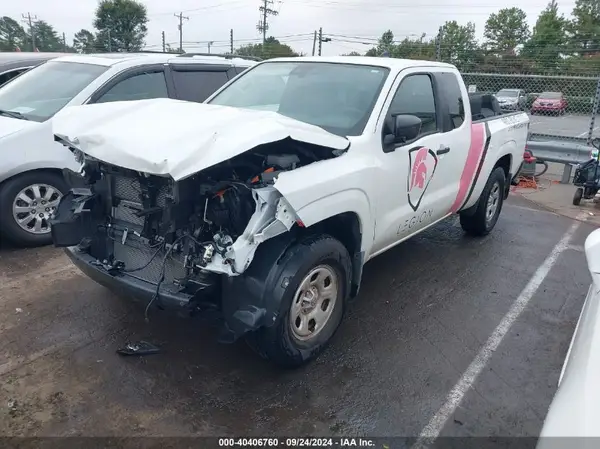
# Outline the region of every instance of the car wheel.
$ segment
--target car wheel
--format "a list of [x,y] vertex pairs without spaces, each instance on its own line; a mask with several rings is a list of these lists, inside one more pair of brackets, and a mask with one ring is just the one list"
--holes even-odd
[[340,325],[349,293],[351,270],[351,260],[347,250],[341,242],[327,235],[323,235],[305,240],[289,248],[281,260],[282,264],[300,264],[301,268],[297,270],[294,277],[277,280],[276,284],[287,285],[280,306],[277,321],[271,326],[262,328],[246,336],[250,346],[262,356],[282,367],[297,367],[317,357],[327,345]]
[[580,205],[583,194],[584,193],[583,188],[577,188],[574,195],[572,202],[572,204],[577,206]]
[[483,236],[489,234],[496,224],[503,205],[504,197],[504,189],[506,181],[505,171],[500,167],[496,167],[491,174],[486,184],[478,201],[474,207],[475,211],[465,211],[460,213],[460,224],[464,231],[468,234],[476,236]]
[[20,246],[36,247],[52,243],[49,220],[63,195],[68,191],[68,185],[60,175],[49,172],[29,172],[17,176],[5,182],[0,188],[0,232],[4,238]]

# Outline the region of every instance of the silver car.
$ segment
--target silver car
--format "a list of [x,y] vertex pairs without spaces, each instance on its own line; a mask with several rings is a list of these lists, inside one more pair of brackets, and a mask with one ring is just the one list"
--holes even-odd
[[521,111],[525,110],[527,101],[527,96],[524,90],[520,89],[502,89],[496,94],[496,98],[497,98],[500,105],[501,109],[509,111]]

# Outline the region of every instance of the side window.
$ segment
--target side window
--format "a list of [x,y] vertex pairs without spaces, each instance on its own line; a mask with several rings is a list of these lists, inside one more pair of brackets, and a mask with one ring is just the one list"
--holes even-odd
[[449,108],[449,111],[451,126],[450,130],[460,127],[463,123],[465,117],[462,93],[460,87],[457,77],[454,73],[441,73],[435,75],[438,80],[441,94],[444,95]]
[[202,102],[208,98],[214,92],[228,81],[227,73],[224,71],[181,71],[173,70],[173,78],[178,98],[182,100],[198,102]]
[[418,116],[422,121],[422,126],[420,135],[431,133],[437,131],[437,121],[432,81],[430,76],[425,74],[417,74],[408,76],[402,80],[392,100],[388,115],[388,119],[396,115],[404,114]]
[[156,72],[148,72],[136,74],[119,82],[98,98],[95,103],[100,103],[118,101],[126,101],[159,98],[168,98],[168,93],[164,73],[165,72],[160,71]]

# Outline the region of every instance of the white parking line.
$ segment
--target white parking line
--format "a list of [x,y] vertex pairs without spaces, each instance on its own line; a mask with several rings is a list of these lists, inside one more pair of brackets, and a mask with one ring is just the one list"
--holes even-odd
[[[579,137],[584,137],[588,135],[589,131],[590,130],[586,131],[585,132],[578,135],[576,136]],[[600,126],[596,126],[598,127],[593,128],[592,132],[597,131],[595,130],[599,130],[597,129],[600,128]]]
[[424,448],[433,443],[439,435],[448,419],[452,416],[461,402],[491,358],[494,353],[514,323],[525,309],[529,302],[545,279],[552,268],[556,263],[561,253],[568,249],[570,245],[570,240],[580,225],[579,221],[575,221],[552,250],[545,260],[537,269],[527,284],[501,321],[456,384],[448,394],[444,403],[421,432],[419,437],[411,449]]

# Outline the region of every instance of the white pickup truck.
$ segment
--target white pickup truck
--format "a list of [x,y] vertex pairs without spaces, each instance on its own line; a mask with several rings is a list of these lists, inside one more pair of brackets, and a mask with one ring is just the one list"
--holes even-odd
[[231,342],[244,334],[260,354],[281,365],[296,366],[313,358],[324,348],[340,324],[348,298],[357,295],[365,262],[451,215],[460,213],[460,222],[466,233],[481,236],[492,231],[522,161],[530,121],[525,113],[502,114],[494,97],[478,94],[470,96],[455,66],[436,62],[362,57],[277,59],[260,63],[221,88],[203,104],[164,99],[73,107],[54,121],[55,139],[71,149],[83,165],[80,173],[66,173],[74,189],[62,199],[52,222],[53,239],[85,274],[111,289],[145,301],[146,313],[154,305],[215,315],[223,322],[221,340]]

